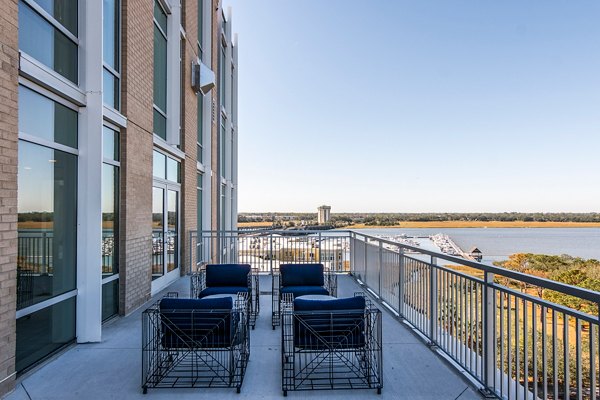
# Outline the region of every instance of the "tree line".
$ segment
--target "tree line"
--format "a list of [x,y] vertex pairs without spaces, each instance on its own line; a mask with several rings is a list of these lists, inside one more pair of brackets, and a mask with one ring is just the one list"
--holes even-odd
[[[504,212],[502,213],[332,213],[331,222],[337,225],[364,224],[372,226],[389,226],[411,221],[420,222],[463,221],[505,221],[510,222],[514,221],[537,222],[600,222],[600,213],[534,213]],[[238,222],[277,222],[294,220],[311,222],[317,220],[317,213],[239,213]]]

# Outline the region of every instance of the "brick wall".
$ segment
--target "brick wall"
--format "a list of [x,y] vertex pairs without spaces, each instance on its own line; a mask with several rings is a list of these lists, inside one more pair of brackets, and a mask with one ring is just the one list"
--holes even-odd
[[17,0],[3,0],[0,4],[0,398],[14,388],[14,376],[16,335],[15,331],[16,283],[17,232],[17,155],[18,127],[17,123],[18,63],[18,15]]
[[128,314],[149,299],[151,290],[152,216],[152,162],[153,140],[152,118],[153,94],[153,2],[146,0],[122,0],[122,112],[128,119],[128,128],[121,133],[121,232],[120,275],[120,314]]

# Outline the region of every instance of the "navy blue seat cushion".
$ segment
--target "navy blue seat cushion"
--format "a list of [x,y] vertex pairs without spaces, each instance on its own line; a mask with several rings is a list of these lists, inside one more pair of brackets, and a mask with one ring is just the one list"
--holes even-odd
[[289,286],[324,286],[324,268],[323,264],[280,264],[281,284],[282,287]]
[[163,298],[159,304],[162,334],[161,341],[164,348],[221,348],[233,345],[233,337],[235,333],[238,317],[232,318],[233,300],[229,297],[210,299],[193,299]]
[[218,294],[236,294],[239,292],[248,292],[251,290],[246,286],[218,286],[214,287],[208,287],[199,293],[198,298],[202,298],[208,296]]
[[293,293],[294,298],[305,295],[329,295],[329,291],[321,286],[287,286],[281,288],[281,294],[288,293]]
[[208,264],[206,267],[206,286],[211,287],[222,286],[231,287],[235,286],[239,287],[243,286],[248,288],[248,276],[251,270],[250,264]]
[[354,349],[364,347],[366,342],[365,333],[365,301],[364,297],[357,296],[332,300],[316,300],[294,299],[294,343],[296,347],[305,350],[344,349]]

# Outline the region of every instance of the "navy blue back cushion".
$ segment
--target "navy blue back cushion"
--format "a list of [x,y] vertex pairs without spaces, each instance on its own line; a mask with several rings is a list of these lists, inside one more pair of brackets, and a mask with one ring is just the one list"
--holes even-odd
[[241,286],[248,287],[248,275],[251,270],[250,264],[208,264],[206,267],[206,287],[228,286],[231,287],[235,286],[239,287]]
[[333,300],[314,300],[294,299],[294,343],[296,347],[308,350],[341,349],[359,348],[365,346],[365,301],[364,297],[358,296]]
[[280,264],[281,284],[283,286],[324,286],[324,268],[323,264]]
[[350,310],[364,310],[366,302],[364,297],[360,296],[356,296],[352,297],[327,300],[313,300],[298,298],[294,299],[294,311],[327,311]]
[[233,299],[229,297],[210,299],[190,299],[168,298],[162,299],[159,305],[161,320],[162,335],[161,340],[163,346],[167,348],[216,348],[227,347],[232,344],[232,335],[235,331],[235,326],[232,326],[232,319]]

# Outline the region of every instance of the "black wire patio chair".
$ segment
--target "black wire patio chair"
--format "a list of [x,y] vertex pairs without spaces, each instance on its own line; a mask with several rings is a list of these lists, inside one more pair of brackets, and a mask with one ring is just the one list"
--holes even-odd
[[379,395],[383,387],[382,354],[382,334],[381,311],[375,307],[361,293],[349,298],[321,300],[306,300],[299,296],[294,300],[290,294],[285,294],[282,303],[282,389],[285,397],[289,391],[304,390],[358,389],[375,389]]
[[320,263],[300,263],[298,264],[281,264],[278,270],[273,270],[272,289],[272,325],[274,329],[281,324],[281,300],[283,295],[287,293],[295,297],[305,295],[324,295],[337,296],[337,275]]
[[249,323],[254,330],[256,321],[260,311],[259,292],[260,294],[259,284],[258,269],[252,267],[248,264],[206,264],[201,266],[198,270],[190,275],[191,282],[191,288],[190,297],[195,298],[201,298],[212,295],[219,294],[236,294],[247,290],[249,302]]
[[250,353],[247,306],[247,293],[214,298],[190,299],[171,297],[164,298],[142,313],[142,388],[144,395],[149,388],[199,388],[234,387],[240,393]]

